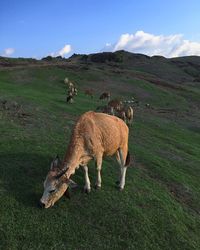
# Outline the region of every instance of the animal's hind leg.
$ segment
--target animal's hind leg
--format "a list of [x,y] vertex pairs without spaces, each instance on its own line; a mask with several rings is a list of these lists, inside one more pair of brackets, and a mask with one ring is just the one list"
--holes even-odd
[[119,151],[118,149],[120,158],[121,166],[121,175],[120,182],[119,186],[120,190],[123,190],[125,185],[125,181],[127,166],[125,166],[126,159],[127,155],[127,147],[125,147],[121,149],[120,147]]
[[116,182],[117,186],[118,185],[120,184],[121,174],[121,162],[119,153],[119,149],[116,153],[116,158],[118,163],[120,167],[119,172],[119,177],[117,181]]
[[95,186],[98,190],[99,189],[101,188],[101,181],[102,183],[101,179],[101,175],[102,161],[102,155],[99,155],[96,160],[97,174],[97,178]]
[[84,170],[85,174],[85,182],[84,191],[87,193],[89,193],[91,190],[90,180],[88,174],[88,167],[86,166],[82,166]]

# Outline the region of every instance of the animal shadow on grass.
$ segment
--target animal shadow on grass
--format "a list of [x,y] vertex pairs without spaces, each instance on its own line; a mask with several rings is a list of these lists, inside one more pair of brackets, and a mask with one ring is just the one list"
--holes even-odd
[[47,169],[49,165],[48,158],[42,155],[36,154],[20,153],[6,154],[5,155],[1,154],[0,157],[1,184],[8,195],[14,197],[18,202],[23,203],[24,206],[36,206],[38,202],[39,196],[42,191],[43,186],[42,184],[46,173],[47,175]]
[[20,203],[24,206],[33,207],[37,207],[40,198],[41,198],[43,191],[43,183],[45,179],[50,167],[50,163],[52,159],[51,156],[47,156],[38,154],[18,153],[14,154],[0,154],[0,173],[1,171],[0,180],[0,189],[3,189],[6,195],[14,197],[16,201]]

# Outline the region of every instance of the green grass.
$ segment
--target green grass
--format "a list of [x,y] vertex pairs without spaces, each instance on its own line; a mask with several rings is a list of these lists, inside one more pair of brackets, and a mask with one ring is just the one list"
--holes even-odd
[[[199,115],[198,110],[191,109],[196,102],[199,91],[197,86],[189,86],[190,91],[182,93],[173,90],[163,89],[145,81],[129,80],[123,74],[119,77],[108,72],[106,68],[102,71],[95,68],[85,71],[76,71],[54,67],[39,68],[19,69],[0,71],[0,100],[7,100],[10,105],[14,100],[22,106],[25,113],[29,114],[26,120],[17,116],[12,108],[6,110],[0,109],[0,201],[0,249],[143,249],[189,249],[200,249],[200,170],[200,155]],[[119,192],[115,187],[119,169],[115,160],[108,158],[103,163],[102,177],[103,183],[102,190],[97,191],[93,188],[89,196],[81,192],[84,184],[83,172],[80,168],[72,178],[80,184],[80,189],[72,191],[72,198],[68,201],[64,196],[52,209],[43,210],[39,208],[37,204],[43,192],[43,182],[50,166],[51,159],[57,154],[64,155],[75,119],[85,111],[92,110],[102,104],[98,99],[98,95],[102,91],[100,82],[104,82],[107,89],[112,88],[112,96],[121,96],[122,84],[126,98],[136,94],[141,103],[135,112],[134,123],[130,130],[129,146],[131,155],[134,156],[134,164],[128,169],[125,191]],[[74,104],[65,104],[65,97],[66,90],[62,81],[68,75],[78,86],[79,92]],[[94,100],[85,97],[83,90],[89,86],[97,90]],[[177,109],[177,115],[157,113],[157,110],[164,107]],[[95,182],[95,172],[94,163],[91,163],[89,172],[93,186]],[[145,104],[148,100],[155,110],[146,109]],[[116,87],[112,87],[115,81]]]

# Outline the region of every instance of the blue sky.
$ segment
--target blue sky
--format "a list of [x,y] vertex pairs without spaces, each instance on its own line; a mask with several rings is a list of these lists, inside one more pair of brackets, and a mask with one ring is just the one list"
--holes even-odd
[[124,49],[134,52],[146,53],[150,55],[159,54],[169,57],[193,54],[200,55],[200,0],[170,0],[166,1],[158,0],[98,0],[72,0],[74,1],[65,0],[0,0],[0,55],[4,55],[16,57],[41,57],[52,54],[53,56],[60,55],[67,57],[74,53],[92,53],[104,50],[109,51],[114,51],[118,49]]

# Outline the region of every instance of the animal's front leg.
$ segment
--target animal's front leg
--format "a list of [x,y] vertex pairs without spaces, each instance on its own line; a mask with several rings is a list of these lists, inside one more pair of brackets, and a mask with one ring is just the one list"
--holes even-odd
[[117,154],[117,158],[120,164],[121,175],[119,185],[119,189],[122,190],[123,190],[125,185],[125,181],[127,166],[125,166],[125,162],[124,158],[125,159],[124,155],[126,155],[126,154],[122,152],[127,152],[127,151],[126,147],[125,149],[121,150],[123,149],[119,149]]
[[85,175],[85,182],[84,191],[87,193],[89,193],[91,190],[90,180],[88,174],[88,167],[87,166],[83,166],[84,171]]
[[127,167],[126,166],[122,166],[121,169],[121,178],[119,186],[120,190],[123,190],[125,185],[125,179]]
[[99,156],[96,161],[97,173],[97,180],[95,185],[96,189],[100,189],[101,187],[101,181],[102,183],[101,178],[101,174],[102,160],[102,156]]

